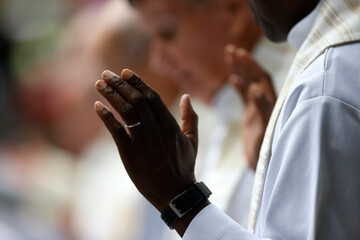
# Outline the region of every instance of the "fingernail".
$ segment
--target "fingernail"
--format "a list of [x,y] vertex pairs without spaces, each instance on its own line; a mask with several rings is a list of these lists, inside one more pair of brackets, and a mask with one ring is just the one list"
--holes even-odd
[[190,95],[189,94],[185,94],[182,96],[183,100],[188,99],[190,99]]
[[125,80],[127,80],[131,78],[134,74],[131,70],[127,69],[124,69],[121,74],[122,78]]
[[236,47],[232,44],[228,44],[227,46],[226,44],[225,51],[225,52],[229,53],[233,53],[236,49]]
[[98,80],[95,85],[97,89],[105,89],[107,85],[104,81],[100,80]]
[[99,111],[104,110],[106,108],[104,104],[99,101],[96,101],[95,104],[95,109]]
[[109,80],[113,79],[115,77],[119,78],[120,77],[111,71],[107,70],[105,70],[102,75],[104,79]]

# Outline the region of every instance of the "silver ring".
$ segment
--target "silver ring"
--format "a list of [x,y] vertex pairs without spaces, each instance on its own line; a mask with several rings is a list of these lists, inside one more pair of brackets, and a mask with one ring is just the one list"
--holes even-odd
[[125,124],[125,127],[129,129],[139,126],[141,123],[142,122],[140,122],[130,125]]

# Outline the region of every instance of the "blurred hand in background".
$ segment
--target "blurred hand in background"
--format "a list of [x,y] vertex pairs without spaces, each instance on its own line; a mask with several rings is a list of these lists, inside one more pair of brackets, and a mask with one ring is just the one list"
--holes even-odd
[[246,157],[249,165],[255,171],[261,147],[267,125],[276,101],[276,94],[270,77],[252,58],[249,52],[242,48],[237,48],[232,45],[228,45],[225,50],[225,58],[231,69],[232,69],[232,73],[229,77],[229,82],[236,88],[244,103],[244,117],[242,123],[242,130],[241,134],[243,139]]

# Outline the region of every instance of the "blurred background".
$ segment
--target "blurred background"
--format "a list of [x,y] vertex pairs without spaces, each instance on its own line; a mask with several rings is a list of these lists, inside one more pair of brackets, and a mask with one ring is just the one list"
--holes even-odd
[[[294,50],[285,44],[276,45],[268,41],[254,22],[246,0],[219,0],[215,1],[177,0],[0,0],[0,240],[169,240],[180,239],[175,231],[170,232],[157,211],[141,196],[133,185],[123,167],[113,140],[93,110],[95,100],[104,100],[93,87],[104,69],[109,69],[120,75],[123,68],[132,69],[157,91],[175,118],[179,120],[178,105],[181,93],[185,92],[191,94],[193,106],[200,117],[199,132],[199,146],[195,171],[198,179],[206,182],[213,193],[212,202],[225,211],[239,223],[246,225],[254,171],[247,165],[241,135],[244,106],[239,94],[228,81],[230,75],[252,72],[239,61],[226,61],[224,51],[229,44],[240,52],[249,51],[253,59],[272,77],[275,90],[279,91],[294,56]],[[241,184],[243,190],[236,192],[236,184]]]
[[136,11],[124,0],[1,0],[0,5],[0,167],[0,240],[25,239],[41,240],[46,239],[103,240],[118,239],[156,239],[156,236],[145,238],[147,229],[136,227],[147,217],[143,216],[149,206],[133,186],[123,168],[114,143],[93,110],[94,100],[102,100],[94,88],[94,83],[99,79],[103,70],[108,69],[118,73],[125,67],[132,69],[145,78],[161,95],[170,108],[178,94],[178,87],[163,76],[156,74],[147,67],[148,53],[151,40]]

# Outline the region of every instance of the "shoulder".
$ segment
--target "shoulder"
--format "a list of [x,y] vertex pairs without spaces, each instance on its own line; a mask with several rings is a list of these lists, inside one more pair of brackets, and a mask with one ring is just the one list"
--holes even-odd
[[333,99],[360,110],[360,61],[357,59],[360,54],[360,43],[354,43],[345,45],[329,48],[312,63],[308,67],[301,75],[299,75],[293,84],[288,94],[284,107],[284,120],[290,117],[295,108],[304,103],[311,100],[311,102],[316,103],[316,100],[324,97]]
[[322,95],[332,97],[337,99],[358,109],[360,109],[360,61],[359,57],[360,55],[360,43],[353,43],[337,47],[329,48],[326,53],[326,57],[324,63],[324,70],[323,90]]

